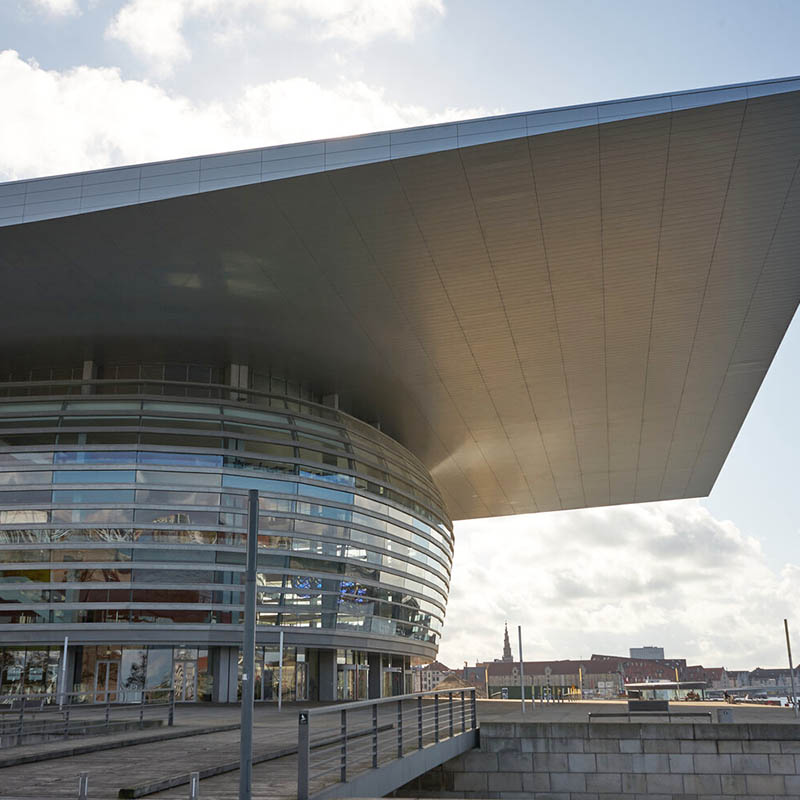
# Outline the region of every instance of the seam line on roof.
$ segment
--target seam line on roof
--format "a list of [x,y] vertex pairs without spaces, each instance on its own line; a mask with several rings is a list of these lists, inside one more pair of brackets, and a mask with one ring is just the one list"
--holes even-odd
[[[667,150],[665,160],[664,173],[656,252],[656,258],[653,279],[647,353],[645,362],[644,381],[644,389],[642,395],[641,414],[635,473],[633,498],[635,503],[639,496],[639,483],[643,433],[647,403],[649,372],[653,340],[653,328],[662,244],[663,240],[663,227],[672,143],[672,136],[674,113],[671,109],[669,116],[669,122],[667,138]],[[670,98],[670,104],[672,110],[672,102]]]
[[596,126],[597,132],[598,186],[598,199],[600,230],[599,235],[601,278],[602,290],[601,294],[603,321],[603,349],[606,434],[606,472],[607,494],[606,505],[611,503],[610,425],[608,379],[608,326],[606,296],[607,287],[606,282],[604,237],[604,218],[603,189],[602,134],[603,126],[599,124]]
[[[683,489],[683,493],[687,492],[694,477],[696,468],[702,454],[706,439],[719,403],[724,387],[744,330],[746,326],[753,302],[759,287],[789,199],[792,193],[800,168],[800,158],[798,158],[790,181],[788,186],[760,267],[758,278],[754,285],[733,346],[724,377],[720,384],[712,409],[705,426],[690,474]],[[759,384],[759,389],[766,376],[766,370]]]
[[[499,284],[495,267],[485,235],[484,225],[478,212],[471,182],[463,161],[462,149],[458,148],[459,161],[471,202],[474,215],[477,222],[487,260],[500,305],[515,355],[520,374],[526,388],[526,392],[539,436],[541,441],[541,433],[528,382],[522,368],[518,347],[510,322],[507,310]],[[529,479],[507,430],[504,422],[498,411],[498,418],[507,440],[510,448],[514,455],[524,481],[528,489],[530,499],[537,512],[539,506]],[[542,439],[542,446],[551,474],[553,470]],[[487,391],[491,393],[487,384]]]
[[580,482],[583,505],[586,506],[586,494],[583,479],[583,472],[577,445],[577,436],[569,386],[569,382],[564,359],[564,352],[552,279],[550,260],[544,227],[535,171],[533,149],[534,136],[528,136],[528,147],[529,163],[537,209],[537,214],[543,250],[554,320],[561,359],[561,366],[566,392],[573,444]]
[[[432,252],[427,238],[424,233],[416,212],[398,172],[396,161],[390,161],[391,166],[410,213],[414,222],[446,299],[462,337],[469,351],[476,369],[480,375],[485,390],[492,404],[496,417],[500,420],[496,407],[487,386],[482,372],[479,367],[472,347],[462,325],[457,313],[453,302]],[[504,488],[499,480],[495,471],[486,457],[482,447],[475,438],[469,426],[466,427],[470,435],[494,479],[509,509],[513,512],[513,507]],[[482,503],[486,505],[483,499],[479,496]]]
[[721,229],[724,218],[734,171],[736,165],[743,128],[748,106],[748,101],[746,98],[743,102],[741,117],[723,200],[720,212],[708,265],[699,308],[692,336],[692,340],[686,365],[680,397],[674,419],[667,453],[659,485],[658,498],[662,497],[664,483],[670,468],[671,455],[678,423],[683,406],[687,383],[697,340],[697,335],[702,317],[706,299],[708,287],[712,271]]
[[[393,299],[399,312],[406,321],[421,350],[425,354],[443,389],[450,399],[456,412],[463,423],[465,431],[469,431],[469,427],[461,414],[456,403],[450,395],[435,363],[420,339],[405,310],[365,238],[348,205],[339,192],[329,172],[326,177],[334,194],[350,220],[376,271],[380,276]],[[426,421],[429,428],[441,445],[444,453],[450,453],[450,450],[435,431],[421,405],[416,403],[421,415]],[[466,482],[473,490],[477,496],[477,489],[455,459],[449,454],[450,458]],[[484,505],[486,512],[490,510]]]

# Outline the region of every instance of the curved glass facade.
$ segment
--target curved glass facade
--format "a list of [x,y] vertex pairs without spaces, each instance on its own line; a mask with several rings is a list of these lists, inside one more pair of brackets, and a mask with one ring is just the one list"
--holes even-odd
[[0,629],[5,636],[25,625],[27,642],[35,629],[41,642],[57,643],[66,626],[103,626],[105,642],[147,638],[148,626],[181,626],[180,641],[239,644],[243,614],[247,489],[258,488],[260,499],[257,620],[260,635],[277,628],[364,638],[380,637],[381,652],[407,652],[410,641],[434,653],[444,617],[453,552],[452,528],[439,493],[424,468],[409,452],[371,426],[333,408],[298,398],[218,385],[166,380],[162,379],[6,383],[0,398]]

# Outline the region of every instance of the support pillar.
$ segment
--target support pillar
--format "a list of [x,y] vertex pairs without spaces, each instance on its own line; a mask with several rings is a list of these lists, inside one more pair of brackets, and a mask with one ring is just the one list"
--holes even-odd
[[318,650],[319,677],[319,700],[322,702],[331,702],[337,700],[337,673],[336,650]]
[[368,695],[369,699],[379,699],[382,695],[382,658],[380,653],[368,652],[368,664],[369,668],[368,679]]
[[209,651],[212,673],[214,677],[212,696],[213,702],[222,703],[234,703],[238,701],[238,663],[239,647],[211,647]]

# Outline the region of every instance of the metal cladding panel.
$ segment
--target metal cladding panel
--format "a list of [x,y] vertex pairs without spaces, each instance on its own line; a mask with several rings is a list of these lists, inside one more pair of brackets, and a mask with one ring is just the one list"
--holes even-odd
[[[130,192],[130,180],[156,182],[143,188],[133,206],[0,227],[0,263],[8,297],[0,361],[4,367],[88,357],[244,360],[269,366],[326,392],[339,392],[343,407],[382,428],[420,457],[437,481],[454,519],[693,496],[709,492],[800,299],[800,93],[797,82],[770,83],[528,114],[0,186],[0,200],[16,213],[34,203],[73,203],[75,195],[87,208],[103,194]],[[144,191],[192,195],[144,203]],[[218,181],[241,184],[210,192]]]

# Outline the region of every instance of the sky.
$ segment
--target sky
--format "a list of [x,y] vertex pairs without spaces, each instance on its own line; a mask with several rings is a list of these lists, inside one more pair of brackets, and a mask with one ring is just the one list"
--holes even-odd
[[[0,181],[520,111],[773,78],[800,75],[800,4],[794,0],[377,0],[0,0]],[[503,624],[522,625],[526,659],[583,658],[594,652],[624,654],[630,646],[661,644],[669,657],[733,669],[786,664],[782,619],[787,616],[800,653],[800,519],[798,491],[800,320],[792,324],[709,498],[458,522],[452,590],[439,658],[450,666],[501,656]]]

